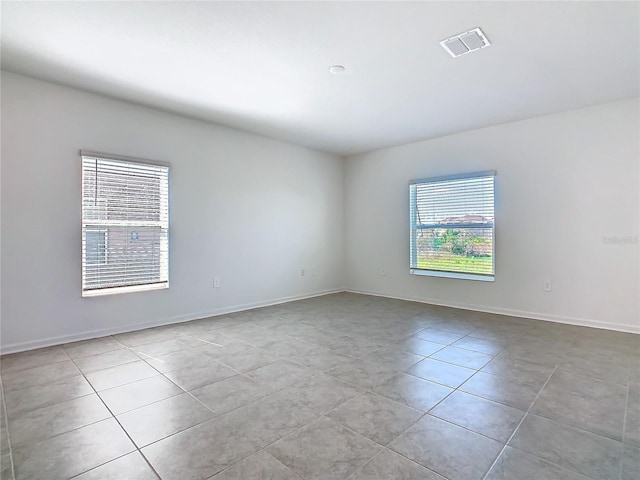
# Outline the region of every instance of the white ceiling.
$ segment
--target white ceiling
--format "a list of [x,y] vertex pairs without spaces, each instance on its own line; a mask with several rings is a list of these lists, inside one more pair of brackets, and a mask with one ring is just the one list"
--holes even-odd
[[[246,130],[324,151],[346,155],[638,95],[640,81],[639,2],[173,2],[2,2],[2,68],[12,71]],[[453,59],[439,46],[439,40],[480,26],[493,46]],[[339,76],[329,74],[328,66],[342,63],[347,71]]]

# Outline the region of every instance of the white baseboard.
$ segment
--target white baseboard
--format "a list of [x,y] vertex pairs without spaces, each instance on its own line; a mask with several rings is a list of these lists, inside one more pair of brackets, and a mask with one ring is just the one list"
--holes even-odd
[[472,304],[442,302],[441,300],[429,298],[418,298],[403,296],[397,296],[385,293],[353,289],[345,289],[346,292],[383,297],[429,304],[441,306],[489,313],[506,315],[565,324],[632,333],[640,334],[640,324],[636,325],[632,325],[604,322],[588,319],[568,317],[548,314],[536,312],[532,312]]
[[197,312],[161,319],[156,321],[133,324],[125,327],[93,330],[70,335],[66,335],[26,342],[9,344],[2,346],[0,354],[7,354],[74,342],[134,331],[154,327],[180,323],[193,320],[239,312],[256,308],[264,307],[331,294],[343,292],[345,290],[340,288],[321,291],[302,295],[290,296],[238,305],[222,307],[207,311]]
[[443,302],[437,299],[400,296],[379,292],[354,289],[330,289],[309,294],[284,297],[244,304],[223,307],[207,311],[197,312],[161,319],[156,321],[133,324],[126,327],[86,331],[77,334],[54,337],[33,341],[4,345],[0,351],[2,355],[40,348],[134,331],[154,327],[167,325],[243,311],[247,310],[337,293],[345,292],[383,297],[455,308],[519,317],[565,324],[640,334],[640,325],[631,325],[603,322],[587,319],[567,317],[540,313],[470,304]]

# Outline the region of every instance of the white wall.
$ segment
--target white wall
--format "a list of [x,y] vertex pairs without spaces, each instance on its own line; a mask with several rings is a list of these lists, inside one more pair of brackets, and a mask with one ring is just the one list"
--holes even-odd
[[[2,270],[1,349],[5,352],[170,322],[343,289],[343,160],[337,157],[253,135],[3,72],[2,77],[1,218],[2,222],[1,261]],[[81,176],[80,149],[167,161],[172,165],[170,181],[170,286],[168,290],[92,298],[81,298]],[[221,277],[222,288],[212,289],[213,274]],[[307,267],[307,276],[300,277],[300,267]],[[317,276],[310,275],[312,268],[317,266]]]
[[[638,100],[629,100],[468,132],[349,158],[344,165],[340,158],[269,139],[3,72],[2,76],[1,217],[1,350],[7,352],[187,319],[342,289],[345,282],[351,290],[483,310],[640,332],[639,243],[604,243],[603,237],[638,238],[640,131]],[[85,299],[81,298],[80,172],[79,148],[171,162],[171,286],[169,290]],[[485,169],[497,169],[496,283],[411,276],[408,272],[408,180]],[[554,292],[543,293],[542,281],[551,278]],[[213,274],[222,277],[222,288],[212,289]],[[308,269],[305,278],[298,275],[301,267]],[[318,276],[309,275],[315,265]]]
[[[345,169],[347,289],[486,311],[640,332],[639,291],[639,176],[640,140],[639,105],[636,99],[623,101],[463,133],[348,158]],[[495,283],[409,275],[408,180],[484,170],[496,169],[496,279]],[[544,279],[552,279],[553,291],[545,294],[542,287]],[[618,237],[622,243],[606,243],[602,237]],[[380,276],[380,268],[386,268],[387,276]]]

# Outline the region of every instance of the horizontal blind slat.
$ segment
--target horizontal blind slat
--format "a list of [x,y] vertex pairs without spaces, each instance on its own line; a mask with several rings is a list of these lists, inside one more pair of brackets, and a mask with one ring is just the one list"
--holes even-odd
[[91,291],[141,285],[156,285],[168,282],[168,167],[130,161],[83,156],[82,161],[83,174],[82,189],[83,236],[82,240],[83,262],[83,291]]
[[493,174],[475,177],[463,176],[458,178],[428,181],[418,181],[410,182],[411,256],[410,266],[414,269],[441,272],[467,273],[483,275],[494,275],[493,255],[495,214],[494,209],[495,198],[494,191],[495,178]]

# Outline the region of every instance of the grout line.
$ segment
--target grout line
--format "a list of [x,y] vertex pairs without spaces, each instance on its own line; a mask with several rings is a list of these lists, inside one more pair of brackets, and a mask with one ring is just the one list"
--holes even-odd
[[623,419],[622,447],[622,451],[620,459],[619,468],[619,474],[618,476],[620,480],[622,480],[623,467],[624,461],[624,455],[625,447],[627,419],[629,407],[630,386],[628,380],[627,376],[627,391],[625,405],[625,411]]
[[410,376],[448,388],[453,389],[426,411],[415,408],[388,398],[373,391],[369,390],[367,391],[382,396],[387,399],[424,413],[406,429],[394,438],[394,441],[409,430],[414,425],[428,415],[451,425],[455,426],[497,442],[501,443],[500,441],[462,425],[457,424],[446,419],[442,418],[430,413],[433,410],[448,399],[452,395],[457,392],[473,396],[480,399],[488,401],[517,410],[522,411],[514,407],[492,400],[460,390],[459,389],[464,383],[470,379],[473,375],[464,381],[457,387],[453,387],[409,374],[406,372],[398,372],[400,373],[404,373]]
[[[97,397],[102,403],[123,432],[131,442],[135,449],[143,458],[157,477],[161,478],[159,474],[147,459],[144,455],[141,450],[133,439],[110,408],[102,398],[99,393],[93,385],[87,378],[85,374],[80,369],[77,365],[74,359],[72,359],[73,363],[80,372],[85,380],[89,385],[92,389]],[[127,452],[126,454],[116,458],[110,460],[102,464],[93,467],[96,468],[112,461],[122,457],[133,452]],[[80,472],[81,474],[86,472]]]
[[505,443],[503,447],[483,477],[483,480],[485,480],[504,452],[511,441],[518,431],[522,424],[529,414],[535,403],[538,399],[542,392],[546,387],[552,377],[558,368],[557,364],[545,382],[536,395],[534,399],[529,406],[529,407],[516,427]]
[[[434,405],[426,412],[420,410],[416,410],[422,413],[416,421],[411,424],[405,431],[394,438],[392,442],[412,427],[416,423],[422,419],[427,415],[434,416],[435,418],[435,415],[427,413],[434,409],[443,402],[451,395],[457,391],[463,391],[458,389],[467,381],[474,376],[484,368],[486,364],[478,369],[465,367],[454,363],[439,360],[439,361],[461,367],[462,368],[466,368],[470,370],[474,370],[474,373],[457,387],[455,388],[449,386],[445,386],[448,388],[452,388],[452,391],[444,397],[438,402]],[[546,387],[552,376],[558,369],[558,365],[557,364],[551,373],[538,392],[536,396],[525,413],[515,429],[514,430],[498,455],[491,466],[490,465],[489,471],[485,474],[485,478],[497,462],[497,461],[503,453],[507,446],[509,441],[514,437],[526,417],[530,412],[534,404],[535,403],[545,387]],[[344,332],[332,332],[323,328],[314,327],[322,333],[329,335],[333,335],[336,337],[340,337],[344,336],[353,338],[353,340],[367,342],[373,345],[372,341],[358,331],[355,335],[353,332],[342,333]],[[240,319],[238,325],[250,325],[256,328],[260,328],[266,331],[269,331],[275,334],[283,335],[292,339],[293,341],[301,343],[308,343],[312,345],[318,345],[318,346],[326,349],[326,346],[314,343],[314,341],[308,341],[307,339],[300,337],[289,336],[262,326],[260,325],[252,324],[250,320],[240,322]],[[280,389],[273,391],[262,397],[254,400],[238,407],[224,414],[229,413],[245,406],[253,403],[257,403],[264,400],[264,399],[272,396],[294,386],[298,384],[302,381],[304,381],[304,378],[294,382]],[[137,355],[138,358],[146,363],[156,370],[161,375],[167,380],[171,381],[166,375],[166,374],[161,372],[156,368],[150,364],[143,358],[140,356],[145,356],[151,359],[162,362],[162,360],[156,358],[149,355],[147,355],[142,352],[135,352],[134,348],[136,348],[139,346],[131,347],[124,346]],[[282,436],[273,442],[257,451],[263,451],[274,443],[287,436],[294,433],[294,432],[303,428],[323,417],[328,418],[327,415],[331,412],[326,412],[326,413],[318,415],[315,419],[288,433]],[[394,342],[385,344],[378,346],[381,347],[386,348],[407,338],[412,337],[418,333],[426,330],[436,325],[448,323],[445,321],[435,324],[431,325],[428,327],[419,330],[411,334],[403,336],[401,340],[395,340]],[[155,471],[141,451],[141,447],[139,449],[133,440],[122,426],[116,417],[106,404],[105,406],[111,415],[116,421],[120,426],[136,448],[136,450],[140,452],[145,460],[150,466],[155,473]],[[384,379],[380,384],[384,383],[393,377],[400,374],[404,374],[412,376],[428,382],[437,383],[439,382],[434,382],[431,380],[421,378],[411,374],[405,371],[395,371],[390,377]],[[259,366],[253,369],[247,371],[243,373],[234,369],[232,369],[238,376],[242,376],[244,378],[250,378],[247,374],[253,371],[267,366],[273,363],[267,363],[269,364]],[[239,341],[259,350],[264,351],[270,354],[270,355],[274,355],[267,350],[259,346],[254,345],[240,338],[239,339],[230,334],[230,337],[234,339]],[[218,415],[215,411],[199,400],[191,394],[191,391],[187,391],[183,388],[178,385],[181,390],[189,395],[204,406],[218,417],[222,415]],[[463,339],[471,336],[477,329],[476,329],[452,342],[451,343],[442,345],[442,347],[439,351],[448,346],[456,346],[455,343]],[[301,365],[304,367],[309,369],[310,371],[309,373],[312,375],[318,372],[323,372],[326,376],[326,372],[333,367],[323,370],[319,369],[310,367],[306,367],[306,365]],[[86,378],[83,372],[79,369],[78,369],[85,379],[89,384],[95,393],[102,402],[103,404],[105,403],[100,395],[100,394]],[[445,422],[467,430],[482,436],[486,436],[460,425],[455,424],[444,419],[439,419]],[[360,386],[354,385],[358,390],[372,393],[377,395],[379,395],[372,391],[372,387],[367,389],[363,389]],[[362,436],[363,435],[338,422],[335,422],[342,427],[350,431],[357,433]],[[179,432],[175,432],[170,435],[159,440],[158,441],[168,438],[187,429],[184,429]],[[333,378],[337,381],[348,385],[352,385],[347,382],[345,382],[335,377],[331,376]],[[229,377],[210,383],[213,384],[218,383],[226,380],[233,377]],[[112,388],[118,388],[118,387],[134,383],[141,380],[134,380],[136,381],[126,383],[128,384],[119,385]],[[204,421],[192,426],[188,427],[188,429],[196,426],[211,420],[212,419],[208,419]],[[215,361],[226,367],[231,368],[218,359],[215,359]],[[382,452],[382,450],[375,455],[365,463],[365,465]],[[468,392],[464,392],[465,394],[472,395],[478,398],[485,398]],[[206,343],[210,343],[220,346],[219,344],[215,344],[212,342],[208,342],[201,339],[197,339]],[[486,339],[481,337],[472,337],[477,338],[484,340],[495,341],[491,339]],[[381,448],[391,451],[387,446],[382,445]],[[627,404],[628,404],[629,388],[627,386]],[[179,334],[181,335],[188,336],[193,338],[193,335],[189,334]],[[492,355],[492,360],[496,358],[500,354]],[[277,355],[274,356],[278,357],[284,360],[289,360],[285,357],[280,357]],[[395,402],[400,404],[402,402],[396,402],[395,400],[389,399],[389,401]],[[228,466],[225,470],[231,467],[237,463],[236,461],[234,464]],[[428,357],[431,357],[438,352],[434,352]],[[187,350],[191,349],[191,347],[182,349],[183,350]],[[365,355],[361,355],[355,358],[361,358]],[[156,343],[154,342],[149,342],[141,345],[145,345],[149,343]],[[337,353],[344,353],[340,352],[328,349]],[[625,410],[625,419],[627,412],[627,407]],[[300,323],[305,323],[304,320],[300,320]],[[6,411],[6,407],[3,402],[3,407]],[[357,471],[364,467],[364,465],[362,465]],[[423,355],[415,354],[417,355],[425,358]],[[414,318],[409,316],[407,314],[407,318]],[[218,328],[221,329],[226,327],[223,326]],[[465,350],[474,351],[476,350],[466,349]],[[488,401],[493,401],[495,400],[488,399]],[[623,440],[624,438],[624,429],[623,431]],[[496,403],[501,404],[501,402],[494,402]],[[283,325],[287,325],[286,321]],[[71,359],[75,363],[75,359]],[[486,372],[482,372],[490,374],[490,372]],[[406,408],[414,408],[408,406]],[[137,407],[142,409],[144,407]],[[212,332],[216,331],[215,328]],[[456,347],[459,348],[465,348],[463,347]],[[155,401],[150,404],[156,403]],[[114,461],[113,459],[108,462]],[[575,343],[575,337],[573,341]],[[251,455],[257,452],[253,452]],[[344,315],[349,315],[345,313]],[[418,338],[417,336],[413,338]],[[429,341],[428,339],[424,341]],[[168,353],[173,353],[172,351]],[[483,351],[479,353],[484,353]],[[486,355],[491,355],[490,353]],[[433,360],[438,360],[437,358]],[[107,368],[112,368],[111,366]],[[308,378],[308,374],[307,376],[305,378]],[[196,388],[201,388],[200,386]],[[161,399],[161,401],[166,399]],[[509,406],[510,408],[514,407]],[[215,475],[220,472],[217,472]],[[171,372],[166,372],[167,373]]]
[[[148,355],[142,352],[137,351],[139,352],[133,351],[131,348],[131,352],[132,350],[134,354],[135,353],[139,356],[143,356],[159,362],[161,363],[165,363],[164,361],[150,355]],[[175,353],[173,352],[169,352],[169,354],[171,353]]]
[[362,465],[353,472],[347,477],[346,476],[345,480],[353,479],[356,474],[362,470],[377,457],[381,455],[384,450],[382,448],[381,450],[368,460]]
[[205,343],[219,347],[223,347],[225,346],[214,342],[212,342],[196,337],[192,337],[194,338]]
[[8,455],[9,455],[10,466],[11,476],[12,474],[11,480],[15,480],[15,467],[13,459],[13,448],[11,442],[10,436],[8,416],[6,412],[5,395],[4,390],[4,386],[0,374],[0,391],[2,394],[2,405],[0,406],[2,410],[0,413],[4,418],[5,427],[6,432],[8,445],[9,449]]
[[[322,416],[335,423],[341,427],[376,444],[380,448],[380,452],[367,461],[365,465],[383,451],[386,450],[402,457],[405,459],[441,476],[446,479],[449,479],[445,475],[421,464],[390,448],[388,446],[409,430],[414,425],[423,419],[428,414],[425,412],[406,429],[385,445],[381,444],[374,440],[355,430],[350,427],[330,418],[325,415]],[[364,467],[364,465],[357,470],[357,471]],[[354,471],[351,475],[355,474]]]
[[[239,459],[219,472],[217,472],[212,476],[207,479],[208,480],[223,471],[227,470],[237,464],[241,462],[247,458],[261,451],[271,456],[276,459],[279,463],[283,464],[286,468],[290,470],[288,466],[283,463],[278,459],[265,450],[280,440],[304,428],[323,417],[323,414],[317,414],[314,410],[309,409],[313,414],[317,416],[308,422],[303,425],[292,430],[282,435],[273,441],[255,451],[248,454]],[[232,411],[236,410],[250,404],[255,403],[262,400],[267,397],[262,397],[262,398],[255,400],[233,410]],[[267,396],[274,396],[271,394]],[[273,392],[278,394],[279,392]],[[230,412],[226,412],[225,415]]]

